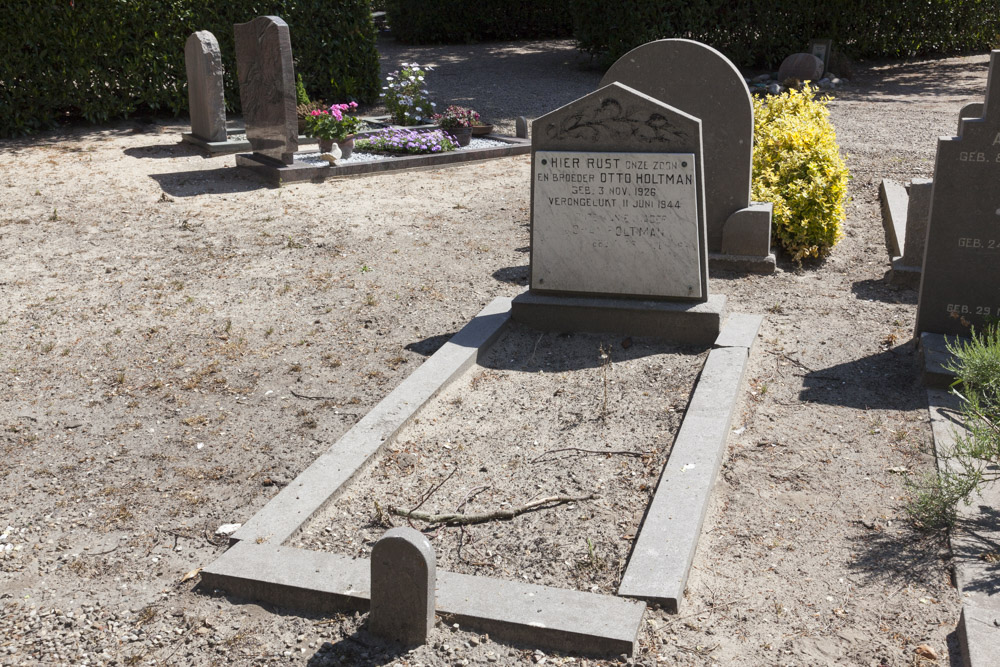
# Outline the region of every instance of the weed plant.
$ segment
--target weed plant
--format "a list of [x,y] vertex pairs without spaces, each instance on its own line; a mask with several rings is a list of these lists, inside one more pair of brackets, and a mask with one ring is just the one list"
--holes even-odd
[[972,329],[971,339],[948,341],[947,348],[954,360],[945,367],[956,376],[951,392],[961,400],[961,416],[965,432],[956,435],[955,444],[951,451],[939,455],[938,475],[929,475],[911,485],[912,498],[906,510],[919,528],[933,529],[951,526],[956,520],[958,506],[968,501],[988,483],[1000,479],[1000,373],[1000,325],[991,322],[981,334]]

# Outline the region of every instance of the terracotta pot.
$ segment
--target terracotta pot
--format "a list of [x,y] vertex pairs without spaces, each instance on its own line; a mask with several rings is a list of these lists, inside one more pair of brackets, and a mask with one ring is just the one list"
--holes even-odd
[[325,139],[319,138],[317,140],[320,153],[326,153],[331,152],[334,144],[335,143],[333,139]]
[[345,139],[337,142],[340,148],[342,155],[342,159],[346,159],[352,156],[355,143],[355,135],[351,135]]
[[471,140],[472,134],[472,127],[454,127],[445,129],[444,131],[455,139],[457,144],[462,147],[468,146]]

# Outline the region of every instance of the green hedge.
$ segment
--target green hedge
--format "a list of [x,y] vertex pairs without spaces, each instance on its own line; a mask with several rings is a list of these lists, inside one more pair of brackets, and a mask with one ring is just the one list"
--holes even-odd
[[94,123],[128,116],[138,112],[185,113],[188,109],[184,49],[187,38],[196,30],[210,30],[219,42],[226,71],[225,82],[227,108],[237,112],[240,106],[235,61],[233,26],[262,15],[279,15],[289,24],[296,71],[301,74],[311,95],[331,101],[375,101],[380,88],[378,56],[368,0],[8,0],[4,5],[6,20],[0,22],[0,137],[18,136],[49,127],[61,119],[82,118]]
[[447,43],[532,38],[569,37],[573,28],[572,11],[573,0],[481,0],[471,4],[466,0],[385,0],[388,22],[394,38],[405,43]]
[[631,49],[653,39],[683,36],[710,44],[742,66],[762,65],[776,67],[786,55],[806,50],[812,38],[833,38],[834,48],[856,58],[875,57],[902,57],[927,54],[990,49],[1000,33],[1000,0],[923,0],[919,3],[896,0],[843,0],[821,3],[810,0],[686,0],[633,0],[621,3],[603,0],[573,0],[574,34],[581,49],[604,56],[609,64]]

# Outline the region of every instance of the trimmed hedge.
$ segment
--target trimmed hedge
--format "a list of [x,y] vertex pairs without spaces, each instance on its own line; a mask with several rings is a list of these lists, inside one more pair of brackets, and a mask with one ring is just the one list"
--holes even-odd
[[144,112],[186,113],[188,107],[184,50],[186,39],[196,30],[210,30],[219,42],[225,68],[226,108],[237,112],[240,107],[232,26],[263,15],[280,15],[289,25],[296,68],[312,96],[334,101],[376,101],[380,89],[379,66],[369,0],[171,0],[8,0],[5,6],[6,21],[0,22],[0,137],[23,135],[52,126],[61,119],[82,118],[93,123]]
[[609,2],[605,0],[571,0],[574,7],[574,34],[581,49],[604,56],[610,63],[636,46],[655,39],[681,37],[699,40],[715,47],[741,66],[760,65],[774,67],[789,54],[805,51],[812,38],[833,38],[834,48],[854,57],[903,57],[933,53],[988,50],[1000,33],[1000,0],[923,0],[919,4],[897,0],[843,0],[821,3],[810,0],[745,0],[737,3],[726,0],[633,0],[629,2]]
[[751,198],[756,201],[773,203],[773,231],[775,240],[798,262],[805,258],[819,258],[828,255],[833,246],[843,237],[842,224],[845,218],[845,205],[849,172],[837,146],[835,129],[830,121],[825,98],[815,98],[815,90],[807,86],[802,91],[790,90],[780,95],[771,97],[754,96],[754,115],[753,179],[751,186]]
[[565,37],[571,36],[573,24],[572,12],[574,0],[481,0],[471,6],[466,0],[385,0],[388,22],[394,38],[405,43],[468,43],[484,40]]

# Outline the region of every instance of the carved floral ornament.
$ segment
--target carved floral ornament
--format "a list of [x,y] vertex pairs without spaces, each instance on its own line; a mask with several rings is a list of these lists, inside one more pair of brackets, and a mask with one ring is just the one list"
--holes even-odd
[[667,145],[690,140],[690,133],[676,125],[667,117],[659,113],[649,111],[646,105],[624,105],[615,98],[605,98],[598,107],[578,111],[558,121],[551,122],[544,128],[545,136],[553,140],[577,140],[598,141],[604,139],[622,140],[627,139],[636,139],[650,143]]

